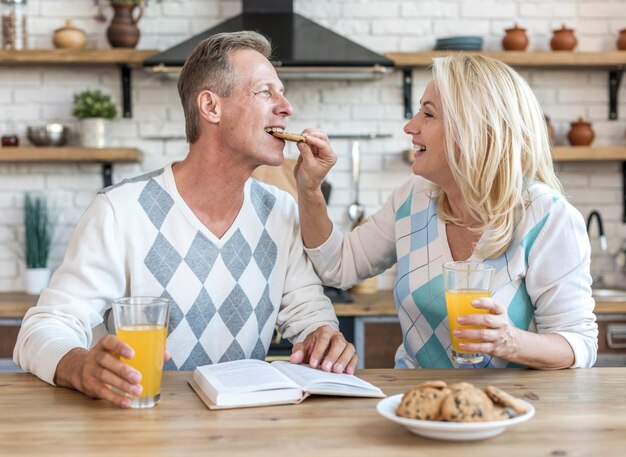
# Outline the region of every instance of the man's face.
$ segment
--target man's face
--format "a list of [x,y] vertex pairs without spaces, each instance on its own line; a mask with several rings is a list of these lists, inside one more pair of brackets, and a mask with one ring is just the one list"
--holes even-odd
[[284,129],[286,125],[286,118],[292,114],[293,110],[283,93],[284,87],[271,63],[257,51],[246,49],[230,53],[229,60],[240,76],[240,78],[229,97],[220,97],[221,104],[220,129],[222,138],[227,148],[232,150],[235,159],[250,163],[254,167],[261,164],[278,166],[284,161],[283,150],[286,142],[267,133],[266,129],[276,127]]

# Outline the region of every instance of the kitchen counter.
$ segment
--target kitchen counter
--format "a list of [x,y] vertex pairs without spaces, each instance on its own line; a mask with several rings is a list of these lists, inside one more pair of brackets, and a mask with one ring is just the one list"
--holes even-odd
[[29,374],[0,374],[0,446],[3,455],[18,456],[101,456],[122,455],[145,456],[204,456],[208,455],[277,456],[412,456],[420,455],[500,457],[504,455],[555,456],[623,456],[626,437],[626,409],[623,397],[626,383],[626,368],[594,368],[588,369],[549,371],[503,369],[447,370],[363,370],[356,372],[360,377],[378,386],[388,395],[402,393],[415,384],[433,379],[442,379],[448,382],[469,381],[481,386],[493,384],[527,400],[537,409],[535,417],[489,440],[463,443],[430,440],[415,435],[382,417],[376,411],[377,399],[310,396],[302,404],[215,411],[209,411],[187,384],[191,372],[165,372],[160,406],[145,410],[121,410],[102,400],[93,400],[75,391],[50,386]]
[[[352,294],[353,303],[334,303],[334,307],[338,316],[343,317],[392,316],[396,316],[396,309],[391,289],[377,292],[370,294]],[[28,309],[37,303],[38,296],[34,295],[30,295],[20,292],[0,293],[0,319],[4,318],[21,319]],[[615,313],[626,313],[626,302],[609,302],[597,301],[595,309],[596,314]]]

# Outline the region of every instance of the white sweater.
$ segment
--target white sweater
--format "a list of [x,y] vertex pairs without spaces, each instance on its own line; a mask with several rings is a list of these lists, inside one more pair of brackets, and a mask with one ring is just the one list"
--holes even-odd
[[276,323],[284,337],[294,342],[302,341],[310,332],[324,324],[337,329],[336,316],[303,250],[297,216],[297,207],[292,197],[274,187],[249,179],[245,185],[243,206],[229,230],[219,239],[199,221],[178,193],[170,164],[164,169],[125,181],[98,194],[78,224],[71,238],[62,264],[52,277],[49,288],[43,290],[37,305],[26,313],[15,347],[14,360],[23,368],[51,384],[58,362],[67,352],[76,347],[90,348],[114,326],[102,320],[114,299],[125,296],[160,296],[172,299],[167,344],[172,356],[165,368],[190,370],[200,365],[242,358],[265,358]]
[[[319,248],[306,250],[324,284],[346,288],[365,278],[378,274],[397,262],[397,276],[394,286],[394,297],[403,334],[403,343],[396,354],[396,366],[433,368],[460,367],[450,359],[450,341],[442,275],[442,264],[453,260],[447,240],[445,225],[438,216],[436,202],[431,197],[431,184],[422,178],[414,176],[394,191],[382,209],[354,231],[343,235],[335,229],[328,240]],[[597,326],[594,313],[594,301],[591,295],[590,246],[582,215],[561,196],[557,195],[545,184],[535,182],[529,190],[530,201],[526,217],[505,254],[499,257],[485,260],[474,253],[469,260],[482,261],[496,266],[492,296],[507,309],[508,318],[519,328],[538,333],[555,333],[564,337],[572,347],[575,357],[574,367],[590,367],[595,363],[597,352]],[[475,367],[502,367],[517,366],[503,359],[487,357]]]

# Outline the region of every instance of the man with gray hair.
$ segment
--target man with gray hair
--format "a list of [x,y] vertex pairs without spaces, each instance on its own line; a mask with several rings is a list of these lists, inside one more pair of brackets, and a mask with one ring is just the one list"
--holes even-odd
[[160,296],[172,300],[169,324],[165,369],[193,370],[196,366],[238,359],[266,357],[275,325],[284,337],[295,343],[290,361],[335,372],[354,372],[357,361],[355,351],[339,331],[336,316],[303,250],[295,201],[287,193],[250,178],[259,165],[282,165],[284,142],[267,132],[283,128],[293,109],[283,94],[284,88],[268,58],[271,47],[266,38],[253,32],[215,34],[198,45],[186,62],[179,79],[178,88],[184,110],[189,151],[185,159],[148,174],[121,182],[100,192],[81,218],[69,243],[65,258],[35,307],[26,313],[15,348],[14,361],[50,384],[74,388],[90,396],[105,399],[123,408],[131,405],[127,395],[138,395],[142,390],[140,374],[117,357],[132,358],[134,349],[106,331],[106,317],[112,300],[123,296]]

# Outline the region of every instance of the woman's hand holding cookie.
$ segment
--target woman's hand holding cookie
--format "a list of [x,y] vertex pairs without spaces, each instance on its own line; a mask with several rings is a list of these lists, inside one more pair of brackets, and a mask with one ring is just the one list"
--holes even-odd
[[301,134],[306,138],[306,142],[300,142],[297,144],[300,154],[294,172],[295,177],[300,191],[318,191],[326,175],[338,160],[330,145],[327,135],[317,129],[305,129]]

